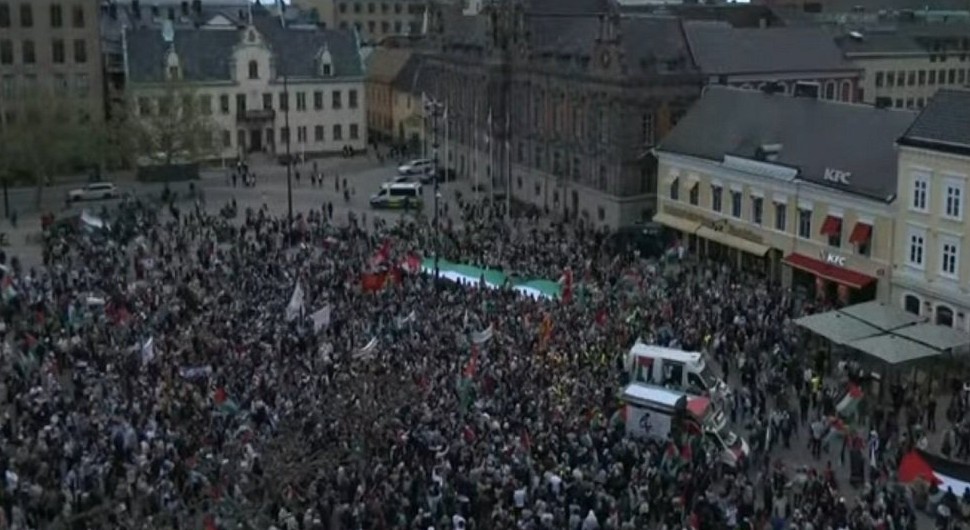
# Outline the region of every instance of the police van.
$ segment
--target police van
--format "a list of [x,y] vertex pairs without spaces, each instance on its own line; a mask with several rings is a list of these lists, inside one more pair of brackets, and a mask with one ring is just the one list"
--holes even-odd
[[645,344],[638,341],[628,353],[625,363],[631,382],[636,382],[678,389],[696,395],[708,395],[718,400],[726,398],[729,392],[726,383],[713,372],[700,352],[689,352],[677,349]]
[[389,183],[382,185],[381,190],[370,197],[370,205],[376,209],[403,209],[406,207],[414,209],[419,209],[422,204],[422,196],[423,190],[420,182],[398,182],[396,183]]

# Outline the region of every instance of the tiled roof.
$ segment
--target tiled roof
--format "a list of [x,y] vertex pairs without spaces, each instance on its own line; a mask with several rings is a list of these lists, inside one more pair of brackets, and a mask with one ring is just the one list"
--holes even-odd
[[412,50],[404,48],[388,48],[378,47],[372,52],[367,61],[367,77],[372,80],[384,83],[390,83],[394,81],[399,73],[405,66],[412,54]]
[[[253,23],[273,51],[277,74],[298,78],[317,77],[317,56],[325,46],[333,58],[333,73],[339,77],[354,77],[364,75],[355,37],[351,32],[310,28],[283,28],[276,17],[254,17]],[[234,48],[244,38],[244,30],[234,30],[176,27],[173,45],[180,61],[183,78],[189,82],[232,81],[231,63]],[[133,82],[159,82],[165,79],[165,58],[168,48],[158,28],[139,28],[129,31],[127,38],[129,74]]]
[[[889,202],[896,194],[897,160],[894,142],[916,118],[913,112],[774,94],[716,86],[706,88],[704,95],[661,143],[658,151],[682,154],[721,162],[725,154],[756,160],[759,147],[775,143],[781,146],[776,163],[799,169],[799,179],[878,200]],[[822,178],[828,168],[850,173],[849,185],[833,184]]]
[[912,125],[899,140],[901,144],[926,147],[946,151],[970,154],[970,89],[939,89]]
[[597,16],[580,15],[570,16],[536,15],[529,15],[526,20],[531,37],[530,43],[533,49],[538,52],[558,52],[574,54],[587,57],[591,55],[599,29],[599,21]]
[[715,75],[813,71],[838,71],[859,70],[846,60],[830,34],[816,28],[733,28],[725,23],[701,21],[685,22],[685,31],[694,60],[703,73]]
[[847,32],[837,37],[837,43],[844,51],[850,57],[856,54],[871,54],[901,52],[929,52],[935,39],[970,39],[970,24],[960,23],[938,24],[907,24],[868,28],[862,27],[855,28],[853,32],[858,34],[862,38],[855,38]]
[[[670,62],[678,62],[677,71],[688,71],[693,72],[695,69],[679,18],[664,16],[624,16],[620,22],[622,45],[626,53],[626,60],[629,65],[642,65]],[[672,69],[665,66],[668,72]]]

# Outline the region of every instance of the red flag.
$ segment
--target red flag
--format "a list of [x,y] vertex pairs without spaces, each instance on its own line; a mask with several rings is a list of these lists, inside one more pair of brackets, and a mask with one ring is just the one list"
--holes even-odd
[[390,239],[384,241],[382,245],[371,259],[371,265],[376,266],[380,265],[387,261],[390,256]]
[[573,274],[570,268],[566,268],[564,271],[562,276],[559,280],[561,287],[561,300],[565,303],[569,304],[572,300],[573,288]]
[[364,292],[377,292],[383,289],[386,281],[386,274],[380,273],[365,273],[361,275],[361,287]]
[[477,345],[473,345],[471,355],[463,371],[464,377],[469,378],[474,378],[477,371],[477,366],[478,362],[479,352]]
[[421,258],[416,254],[410,253],[401,264],[401,268],[408,274],[416,274],[420,272],[421,268]]
[[28,349],[32,348],[38,343],[38,339],[33,335],[29,333],[27,333],[25,337],[26,344],[28,348]]
[[226,390],[222,387],[218,387],[214,394],[214,400],[217,405],[222,405],[226,401],[228,396]]
[[204,530],[219,530],[212,515],[206,515],[204,518]]
[[605,326],[607,322],[608,314],[605,307],[599,310],[596,315],[595,318],[596,323],[601,326]]

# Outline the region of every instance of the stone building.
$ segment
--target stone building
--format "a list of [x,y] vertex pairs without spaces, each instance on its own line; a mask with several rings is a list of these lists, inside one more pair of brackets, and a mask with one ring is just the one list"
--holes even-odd
[[447,107],[448,143],[444,162],[462,178],[477,179],[498,193],[510,191],[513,198],[600,225],[618,226],[651,219],[655,211],[656,163],[650,149],[699,95],[702,79],[691,58],[678,18],[659,16],[622,16],[615,3],[608,0],[500,0],[484,7],[480,15],[468,16],[456,9],[438,6],[429,15],[427,60],[419,83],[432,97]]
[[302,9],[315,12],[318,21],[326,27],[334,29],[356,29],[364,42],[377,43],[390,36],[419,34],[422,30],[427,0],[297,0],[296,5]]

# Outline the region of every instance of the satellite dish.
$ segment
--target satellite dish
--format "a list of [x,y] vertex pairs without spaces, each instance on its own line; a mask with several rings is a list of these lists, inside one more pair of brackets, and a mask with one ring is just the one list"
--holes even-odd
[[164,20],[162,28],[162,34],[163,38],[166,43],[172,43],[174,40],[174,28],[172,22],[169,20]]

